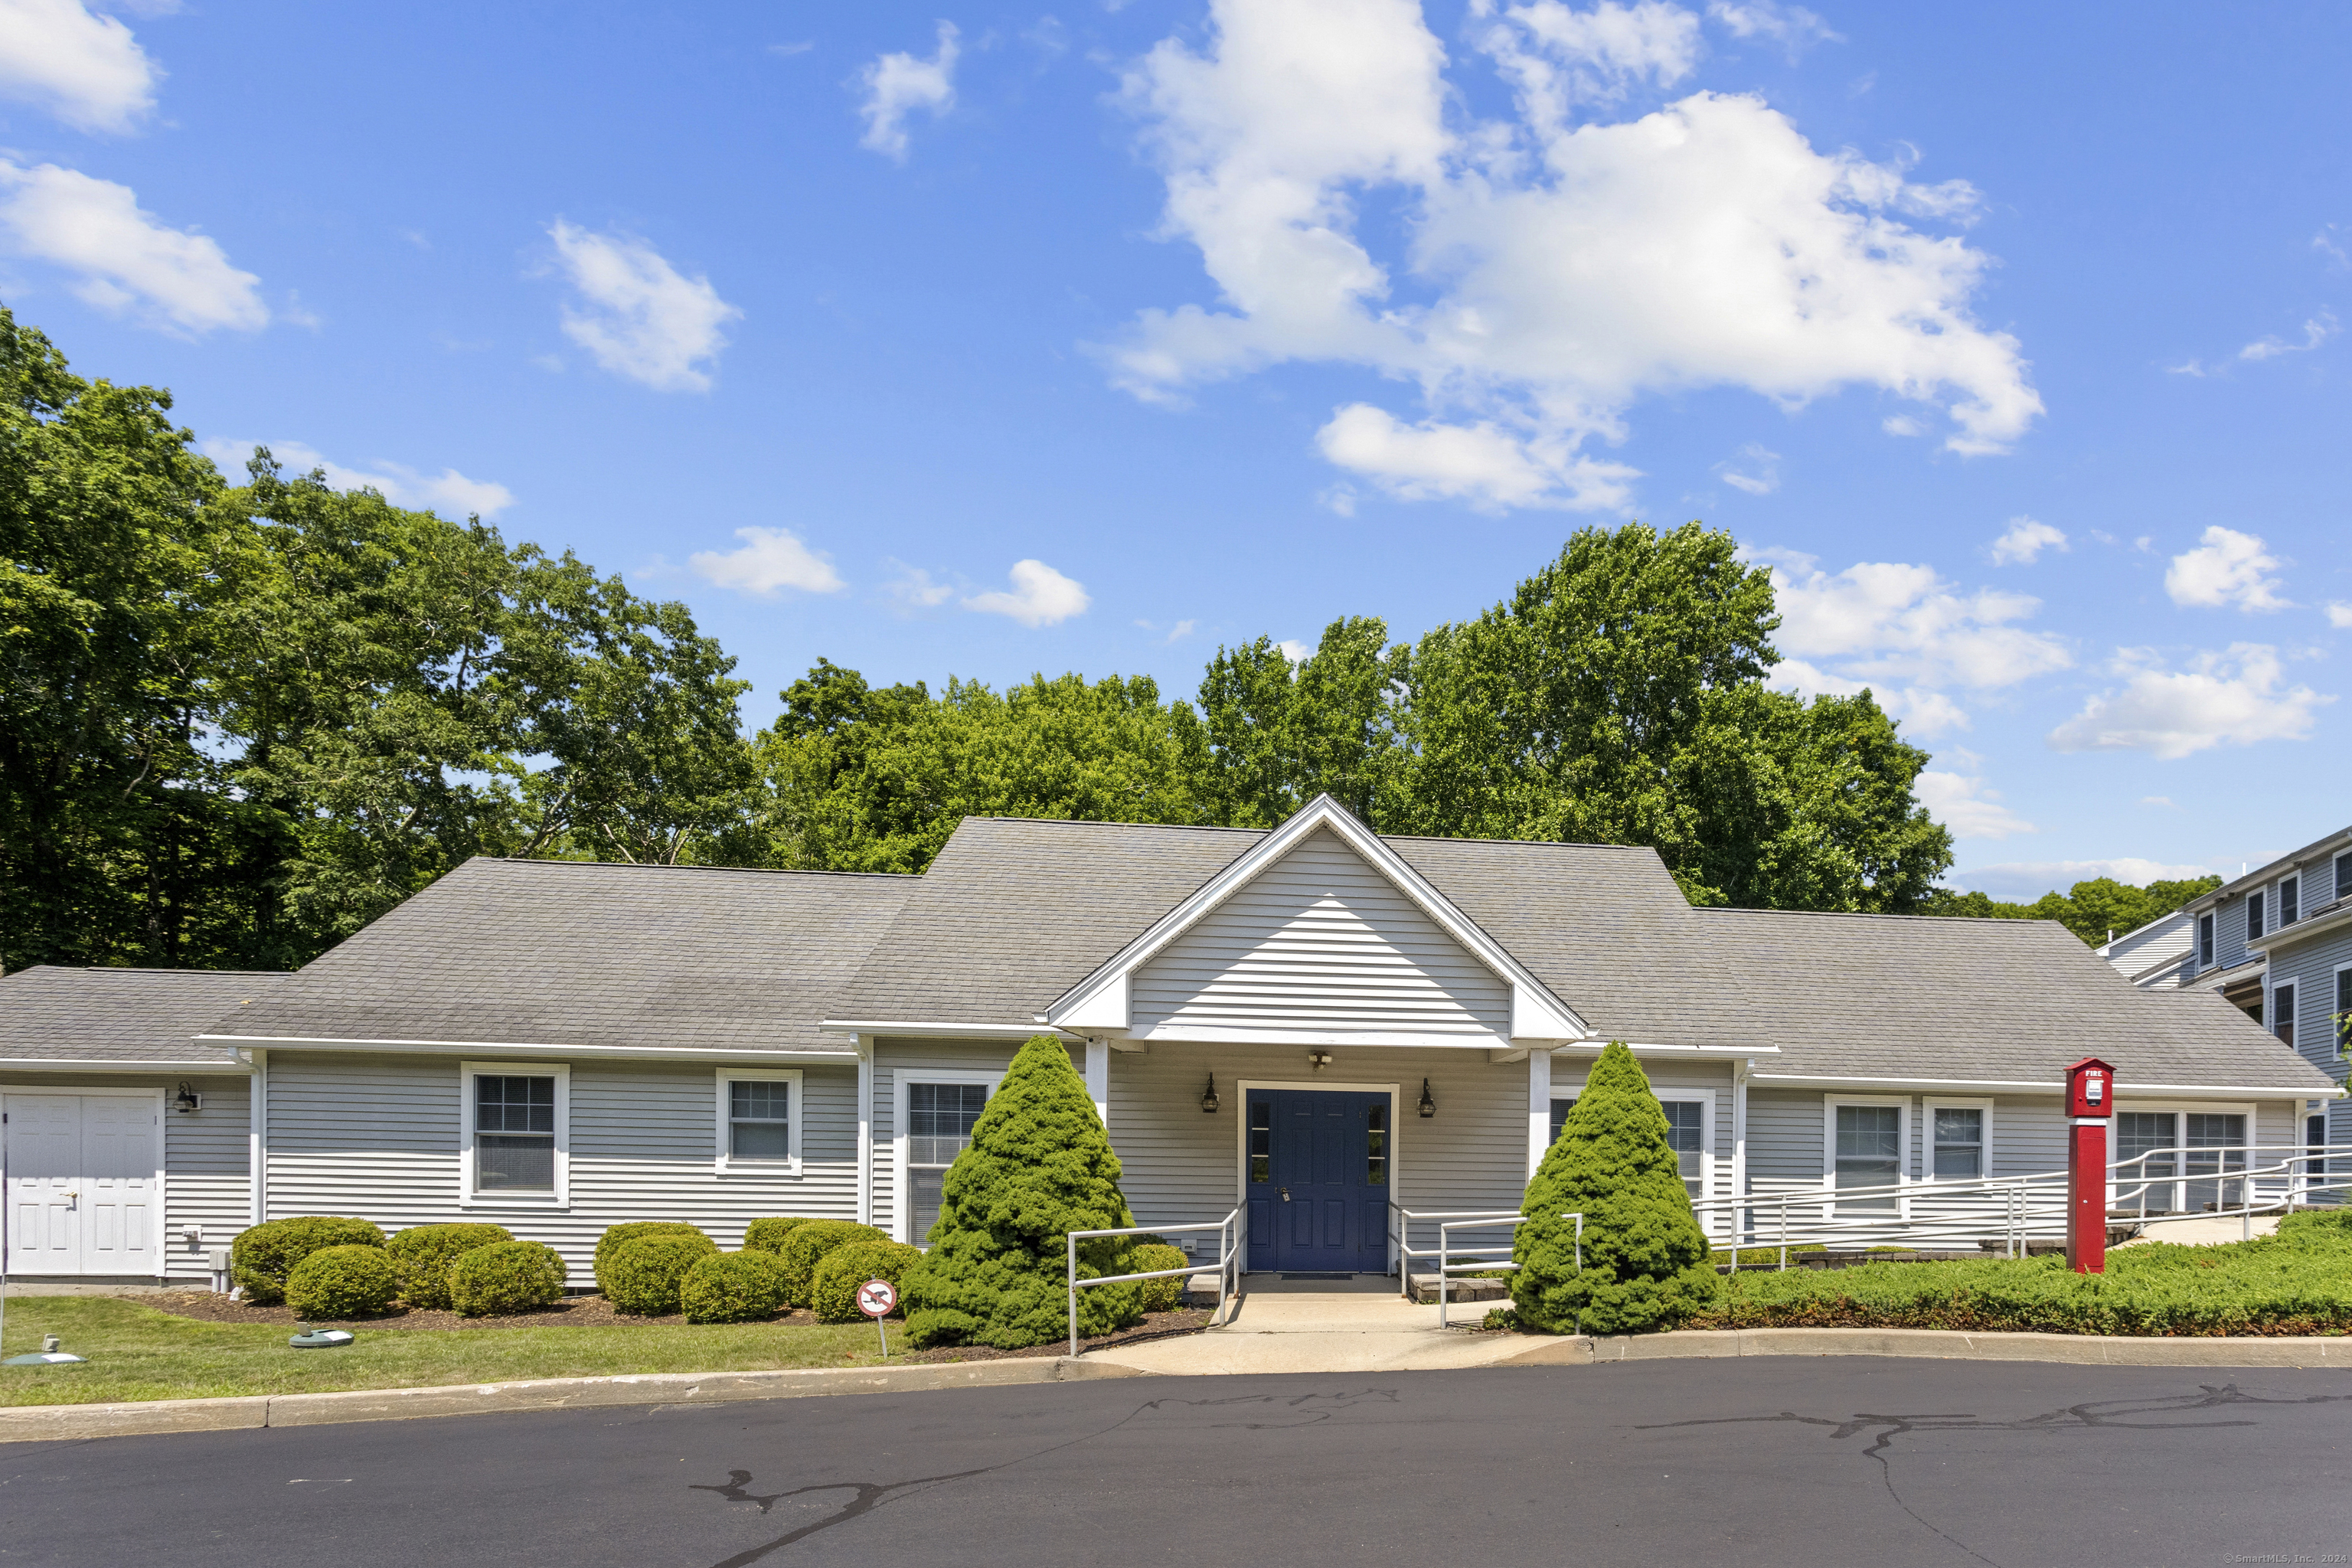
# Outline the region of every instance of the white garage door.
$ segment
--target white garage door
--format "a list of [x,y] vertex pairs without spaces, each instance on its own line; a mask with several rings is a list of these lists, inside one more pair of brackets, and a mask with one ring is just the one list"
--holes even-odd
[[153,1275],[158,1268],[160,1109],[153,1094],[9,1094],[5,1098],[7,1165],[8,1270],[19,1274]]

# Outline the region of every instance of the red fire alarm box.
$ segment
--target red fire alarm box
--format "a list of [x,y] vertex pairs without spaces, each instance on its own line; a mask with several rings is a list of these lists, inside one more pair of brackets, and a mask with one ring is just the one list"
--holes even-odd
[[2114,1090],[2114,1070],[2110,1065],[2096,1058],[2085,1058],[2068,1068],[2068,1116],[2077,1118],[2106,1118],[2113,1114]]

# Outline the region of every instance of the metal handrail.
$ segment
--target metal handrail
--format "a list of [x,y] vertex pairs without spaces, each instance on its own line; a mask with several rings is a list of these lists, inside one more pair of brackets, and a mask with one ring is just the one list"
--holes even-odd
[[[1814,1186],[1696,1201],[1692,1207],[1703,1228],[1715,1213],[1727,1215],[1730,1240],[1727,1249],[1736,1273],[1742,1247],[1778,1244],[1784,1269],[1789,1247],[1798,1237],[1826,1242],[1842,1239],[1866,1244],[1902,1238],[1916,1244],[1954,1237],[1981,1238],[1989,1220],[1986,1199],[1999,1198],[2003,1256],[2021,1256],[2029,1235],[2063,1235],[2068,1206],[2068,1173],[2063,1171],[1959,1180],[1909,1181],[1872,1187]],[[2106,1163],[2107,1208],[2142,1198],[2141,1222],[2146,1226],[2237,1215],[2247,1237],[2256,1213],[2286,1210],[2317,1194],[2352,1189],[2352,1145],[2296,1142],[2166,1148]],[[2206,1182],[2236,1184],[2240,1205],[2208,1212],[2148,1215],[2143,1201],[2152,1189],[2185,1182]],[[1894,1214],[1854,1215],[1850,1208],[1862,1203],[1892,1204]],[[1958,1212],[1916,1215],[1915,1205],[1945,1211],[1969,1199],[1980,1200]],[[1817,1211],[1810,1220],[1791,1221],[1792,1208]],[[1777,1210],[1774,1224],[1762,1223],[1759,1210]],[[2160,1175],[2147,1169],[2152,1162],[2169,1167]],[[2274,1153],[2281,1157],[2255,1165],[2254,1157]],[[2340,1168],[2347,1175],[2328,1180]]]
[[1388,1234],[1398,1248],[1400,1294],[1411,1299],[1412,1259],[1437,1256],[1433,1251],[1412,1249],[1409,1244],[1410,1224],[1416,1220],[1429,1221],[1518,1218],[1517,1211],[1491,1210],[1462,1211],[1413,1211],[1392,1205],[1391,1212],[1392,1226]]
[[[1525,1215],[1517,1214],[1491,1218],[1470,1217],[1439,1224],[1438,1321],[1441,1328],[1450,1327],[1448,1312],[1451,1273],[1458,1269],[1465,1271],[1499,1269],[1516,1271],[1521,1267],[1515,1261],[1507,1260],[1499,1262],[1473,1260],[1457,1265],[1449,1263],[1450,1233],[1458,1229],[1475,1229],[1507,1225],[1514,1228],[1527,1222]],[[1576,1221],[1573,1242],[1576,1271],[1581,1272],[1580,1241],[1585,1215],[1580,1211],[1562,1214],[1559,1217]],[[1501,1245],[1466,1249],[1471,1251],[1488,1252],[1505,1249]]]
[[[1079,1355],[1079,1332],[1076,1302],[1078,1289],[1107,1284],[1192,1275],[1201,1272],[1196,1261],[1179,1268],[1080,1279],[1076,1272],[1076,1241],[1084,1239],[1133,1236],[1161,1236],[1216,1231],[1220,1236],[1220,1256],[1218,1260],[1219,1300],[1210,1323],[1217,1327],[1223,1317],[1228,1300],[1239,1293],[1237,1266],[1244,1241],[1246,1220],[1244,1206],[1238,1205],[1221,1221],[1174,1226],[1139,1226],[1066,1232],[1067,1263],[1067,1307],[1071,1357]],[[1233,1279],[1233,1289],[1228,1290],[1228,1278]]]

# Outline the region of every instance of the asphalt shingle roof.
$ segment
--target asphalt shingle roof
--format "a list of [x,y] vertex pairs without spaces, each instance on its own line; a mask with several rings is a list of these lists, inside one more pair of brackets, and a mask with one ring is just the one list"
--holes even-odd
[[855,1053],[850,1038],[818,1031],[845,984],[919,880],[913,877],[672,868],[479,858],[469,861],[308,965],[293,985],[237,1013],[233,1031],[240,1037]]
[[230,1047],[194,1040],[226,1015],[246,1010],[241,1005],[277,994],[296,981],[296,974],[281,972],[174,971],[120,968],[67,968],[39,964],[0,979],[0,1060],[151,1061],[207,1065],[235,1062]]

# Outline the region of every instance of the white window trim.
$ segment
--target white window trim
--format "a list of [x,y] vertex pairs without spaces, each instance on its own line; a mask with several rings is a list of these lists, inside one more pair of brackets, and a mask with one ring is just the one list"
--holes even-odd
[[[2270,912],[2275,931],[2301,921],[2304,900],[2302,897],[2301,877],[2299,873],[2282,877],[2272,886],[2273,897]],[[2285,915],[2284,889],[2291,881],[2296,888],[2295,912],[2292,918]]]
[[[2280,989],[2285,989],[2294,998],[2294,1007],[2289,1011],[2299,1011],[2302,999],[2298,975],[2281,978],[2267,971],[2264,977],[2263,1018],[2263,1027],[2274,1037],[2278,1037],[2277,1025],[2281,1017],[2276,995]],[[2300,1037],[2299,1026],[2295,1032]]]
[[[569,1178],[569,1064],[538,1061],[465,1061],[460,1063],[461,1143],[458,1159],[459,1205],[468,1210],[568,1211],[570,1205]],[[541,1194],[501,1190],[485,1193],[477,1187],[477,1096],[474,1079],[481,1075],[549,1077],[555,1079],[555,1121],[552,1194]]]
[[2330,972],[2328,988],[2323,999],[2323,1017],[2326,1021],[2326,1038],[2321,1053],[2324,1059],[2346,1060],[2342,1047],[2342,1037],[2337,1034],[2336,1015],[2336,999],[2342,994],[2343,983],[2341,976],[2347,971],[2352,971],[2352,963],[2336,964]]
[[908,1089],[914,1084],[984,1084],[992,1100],[1007,1068],[982,1070],[920,1068],[893,1069],[893,1173],[891,1234],[903,1243],[921,1247],[922,1241],[910,1234],[913,1217],[911,1202]]
[[[797,1068],[759,1068],[722,1066],[716,1069],[715,1173],[721,1176],[743,1177],[796,1178],[803,1174],[803,1072]],[[736,1160],[731,1154],[730,1082],[754,1080],[790,1083],[787,1121],[790,1157],[783,1160]]]
[[[2246,1134],[2249,1146],[2261,1141],[2258,1103],[2188,1100],[2116,1100],[2107,1127],[2107,1159],[2111,1168],[2119,1154],[2119,1116],[2126,1111],[2175,1114],[2172,1148],[2179,1149],[2187,1131],[2178,1118],[2180,1113],[2242,1114],[2246,1118]],[[2184,1195],[2179,1187],[2192,1178],[2177,1174],[2172,1180],[2176,1200]],[[2111,1207],[2120,1201],[2116,1193],[2117,1183],[2109,1182],[2108,1204]],[[2185,1160],[2177,1158],[2177,1163],[2185,1165]]]
[[2200,972],[2218,963],[2220,953],[2217,911],[2209,910],[2198,916],[2192,930],[2193,967]]
[[1834,1188],[1836,1177],[1836,1111],[1842,1106],[1895,1107],[1898,1109],[1897,1217],[1910,1219],[1909,1190],[1915,1181],[1911,1173],[1914,1159],[1912,1101],[1909,1096],[1825,1095],[1822,1185]]
[[[1993,1177],[1995,1101],[1990,1098],[1937,1097],[1927,1097],[1922,1101],[1919,1160],[1921,1180],[1929,1184],[1941,1180],[1982,1180]],[[1977,1110],[1983,1113],[1980,1141],[1980,1171],[1975,1178],[1939,1178],[1935,1174],[1934,1142],[1935,1111],[1939,1109]]]
[[[1653,1087],[1653,1097],[1661,1102],[1695,1102],[1702,1104],[1702,1201],[1713,1200],[1719,1193],[1716,1133],[1717,1090],[1711,1088]],[[1555,1087],[1549,1099],[1574,1102],[1584,1090],[1580,1082],[1572,1090],[1564,1092]]]

